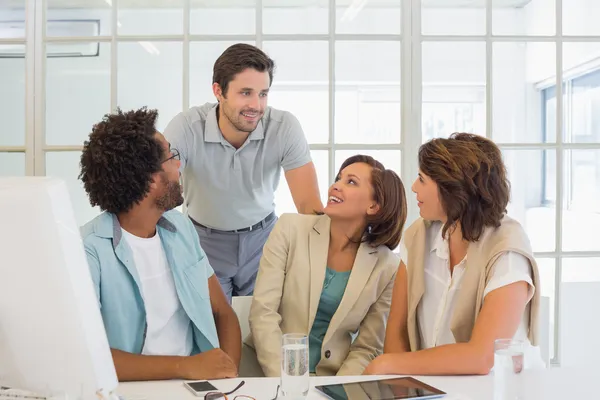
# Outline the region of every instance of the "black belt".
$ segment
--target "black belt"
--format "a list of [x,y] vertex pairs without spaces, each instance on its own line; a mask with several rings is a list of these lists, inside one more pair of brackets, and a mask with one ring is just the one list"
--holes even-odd
[[220,230],[208,227],[201,224],[196,221],[190,217],[190,220],[196,225],[205,229],[209,229],[213,231],[220,232],[232,233],[236,233],[249,232],[261,228],[263,224],[265,224],[273,220],[276,216],[275,212],[271,212],[267,217],[255,224],[251,226],[244,228],[233,230]]

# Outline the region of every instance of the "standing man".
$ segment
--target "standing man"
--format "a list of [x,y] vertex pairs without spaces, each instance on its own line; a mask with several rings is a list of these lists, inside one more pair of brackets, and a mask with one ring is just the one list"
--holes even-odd
[[196,227],[202,245],[227,297],[252,295],[263,246],[277,219],[274,210],[274,193],[278,185],[282,167],[298,213],[309,214],[322,209],[315,169],[311,159],[308,145],[299,122],[291,113],[267,106],[268,92],[273,80],[274,62],[265,53],[256,47],[245,44],[236,44],[225,50],[215,63],[213,73],[213,91],[218,103],[194,107],[177,115],[165,129],[165,136],[180,153],[181,158],[185,203],[188,215]]

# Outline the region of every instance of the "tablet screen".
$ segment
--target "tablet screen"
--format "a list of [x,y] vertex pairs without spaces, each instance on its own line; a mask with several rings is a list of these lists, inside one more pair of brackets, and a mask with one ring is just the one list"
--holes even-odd
[[400,378],[372,381],[318,386],[315,388],[333,400],[403,400],[416,399],[420,400],[431,399],[437,399],[443,397],[446,393],[413,378],[406,377]]

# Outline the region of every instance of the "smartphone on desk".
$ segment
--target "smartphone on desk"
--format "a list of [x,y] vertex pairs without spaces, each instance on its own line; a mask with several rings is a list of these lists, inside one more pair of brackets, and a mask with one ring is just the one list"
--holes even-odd
[[202,397],[209,392],[214,392],[219,390],[210,383],[211,382],[205,381],[195,381],[193,382],[184,382],[184,386],[189,390],[196,396]]

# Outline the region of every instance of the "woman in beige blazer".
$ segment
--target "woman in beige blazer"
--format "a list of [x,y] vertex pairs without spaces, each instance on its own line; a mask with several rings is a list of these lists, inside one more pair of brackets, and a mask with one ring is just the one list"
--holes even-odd
[[323,215],[284,214],[279,219],[264,247],[249,317],[251,336],[247,343],[254,347],[261,367],[267,376],[279,376],[281,368],[281,336],[286,333],[303,333],[309,335],[310,372],[317,375],[360,375],[369,362],[382,353],[386,322],[391,301],[393,285],[399,261],[392,249],[397,247],[406,218],[406,204],[404,188],[399,177],[369,156],[357,155],[346,160],[340,169],[335,183],[330,187],[328,199]]
[[400,246],[401,263],[395,285],[385,341],[385,353],[370,364],[365,373],[374,374],[456,375],[488,374],[494,363],[494,342],[498,339],[516,339],[524,342],[525,368],[542,366],[538,347],[537,319],[539,304],[539,275],[528,237],[521,225],[505,214],[511,190],[500,149],[491,140],[473,134],[457,133],[446,139],[434,139],[421,146],[419,153],[419,174],[412,187],[416,194],[421,217],[405,231]]

